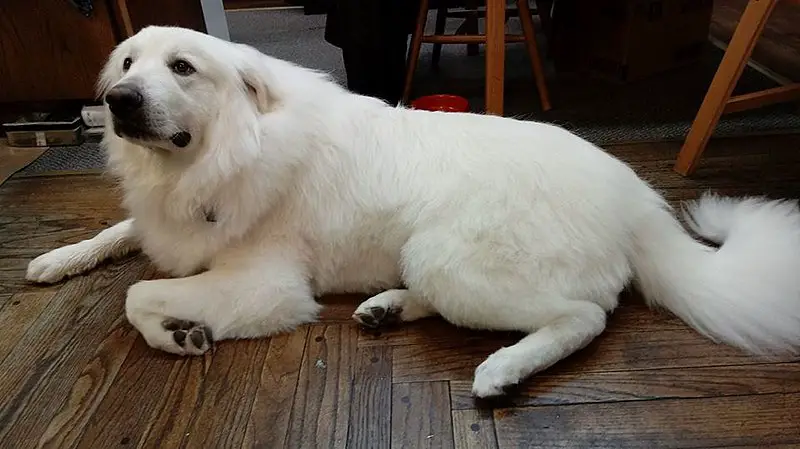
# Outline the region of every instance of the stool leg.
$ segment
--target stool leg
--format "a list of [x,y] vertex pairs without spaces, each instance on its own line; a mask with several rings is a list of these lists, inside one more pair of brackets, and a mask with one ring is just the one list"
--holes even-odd
[[544,33],[549,39],[552,34],[552,18],[551,14],[554,0],[536,0],[537,12],[540,18]]
[[[446,25],[448,10],[446,3],[442,0],[442,5],[438,8],[436,17],[435,28],[435,35],[444,35]],[[433,47],[431,64],[433,69],[438,69],[441,55],[442,45],[441,43],[434,43]]]
[[503,115],[504,87],[505,43],[505,0],[486,0],[486,17],[485,21],[486,37],[485,57],[486,61],[486,114]]
[[[466,9],[470,10],[465,21],[465,29],[468,34],[478,35],[479,31],[478,24],[479,19],[478,8],[478,0],[466,0]],[[479,48],[478,44],[467,44],[467,56],[477,56],[479,53]]]
[[519,17],[523,30],[526,45],[531,61],[534,77],[540,97],[541,107],[545,112],[551,109],[548,89],[546,84],[544,71],[537,42],[532,18],[532,14],[529,5],[528,0],[517,0]]
[[678,156],[674,170],[680,174],[686,176],[690,175],[696,170],[703,152],[746,65],[754,47],[775,5],[778,0],[750,0],[742,15],[720,64]]
[[429,0],[420,0],[420,5],[416,25],[412,35],[411,44],[408,59],[406,65],[406,73],[402,100],[404,104],[408,103],[412,85],[413,78],[417,65],[421,48],[423,34],[427,19]]

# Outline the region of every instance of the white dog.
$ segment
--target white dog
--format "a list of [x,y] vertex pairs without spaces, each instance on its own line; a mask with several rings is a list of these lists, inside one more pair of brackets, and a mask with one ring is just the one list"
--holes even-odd
[[322,74],[265,56],[254,49],[181,28],[148,27],[119,45],[110,56],[99,86],[110,111],[105,137],[111,170],[120,178],[130,218],[85,241],[46,253],[30,263],[27,278],[48,284],[90,270],[103,260],[140,249],[174,278],[139,282],[128,290],[125,314],[152,347],[178,354],[203,354],[215,340],[260,337],[290,330],[317,317],[316,295],[332,292],[371,292],[376,295],[359,306],[353,317],[371,327],[391,320],[410,321],[437,314],[458,326],[529,333],[519,343],[496,351],[476,369],[473,391],[478,397],[491,396],[577,351],[601,333],[622,289],[635,280],[650,303],[669,309],[706,336],[755,353],[796,353],[800,347],[800,213],[794,202],[705,197],[688,209],[691,227],[701,236],[722,245],[718,250],[696,241],[684,230],[663,199],[624,164],[593,145],[558,127],[492,116],[408,110],[348,92]]

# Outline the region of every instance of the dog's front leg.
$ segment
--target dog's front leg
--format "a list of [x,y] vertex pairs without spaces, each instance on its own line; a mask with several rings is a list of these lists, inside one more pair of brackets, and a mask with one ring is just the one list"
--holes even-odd
[[253,258],[232,258],[203,273],[185,278],[142,281],[129,288],[126,304],[126,317],[139,331],[151,347],[182,355],[199,355],[208,350],[215,340],[262,337],[292,329],[301,324],[316,320],[320,307],[314,299],[303,264],[290,251],[269,251],[270,255]]
[[39,256],[29,263],[25,277],[30,281],[41,283],[55,283],[67,277],[85,273],[107,259],[124,256],[140,248],[135,233],[133,219],[128,219],[98,233],[95,237],[77,243],[61,247]]

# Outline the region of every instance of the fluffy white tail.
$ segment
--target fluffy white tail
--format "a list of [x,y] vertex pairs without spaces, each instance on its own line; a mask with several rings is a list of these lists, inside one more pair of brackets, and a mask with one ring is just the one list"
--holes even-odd
[[638,283],[648,303],[665,307],[700,332],[715,341],[726,343],[756,354],[797,354],[800,350],[800,211],[794,201],[771,201],[755,198],[733,199],[707,195],[685,209],[687,223],[698,235],[720,245],[719,249],[707,246],[693,239],[666,208],[657,208],[636,232],[636,246],[633,263]]

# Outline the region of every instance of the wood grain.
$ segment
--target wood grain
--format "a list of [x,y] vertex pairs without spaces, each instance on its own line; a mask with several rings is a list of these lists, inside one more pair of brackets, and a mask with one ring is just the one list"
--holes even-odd
[[391,363],[391,347],[372,347],[358,349],[356,357],[352,399],[350,413],[350,422],[347,445],[347,449],[389,449],[391,445],[392,374]]
[[[140,410],[151,415],[142,432],[143,436],[138,444],[137,449],[155,449],[179,447],[186,437],[187,429],[192,420],[202,393],[208,361],[208,357],[192,357],[174,361],[164,383],[164,388],[160,397],[160,401],[153,410]],[[145,349],[152,354],[154,349]],[[136,397],[131,400],[136,404]]]
[[[511,407],[535,405],[556,405],[626,401],[639,401],[680,398],[701,398],[744,395],[800,392],[800,364],[794,363],[666,369],[534,376],[500,404],[495,402],[495,406]],[[450,388],[453,409],[472,409],[481,407],[471,394],[472,381],[451,381]]]
[[[165,397],[169,395],[171,390],[183,387],[177,382],[182,379],[174,373],[176,367],[193,361],[157,352],[148,346],[142,338],[138,338],[135,342],[116,378],[84,430],[76,446],[83,449],[91,449],[103,447],[138,447],[144,444],[154,413],[159,413]],[[202,377],[203,371],[194,372]]]
[[10,398],[0,410],[0,440],[23,441],[38,440],[57,411],[59,404],[66,400],[74,383],[80,378],[82,369],[91,359],[108,334],[109,330],[122,314],[122,297],[130,284],[141,277],[146,266],[145,260],[134,257],[97,276],[78,278],[66,283],[6,358],[7,368],[0,379],[0,395]]
[[31,323],[35,322],[56,293],[55,289],[43,290],[39,292],[24,292],[13,295],[2,295],[6,298],[0,298],[0,329],[3,329],[3,337],[0,341],[0,364],[26,332]]
[[186,429],[186,436],[181,447],[191,448],[202,447],[237,448],[242,446],[248,424],[253,401],[269,347],[268,339],[221,342],[217,347],[211,359],[211,364],[205,376],[201,394],[190,424]]
[[454,446],[448,387],[447,382],[398,383],[393,386],[392,399],[392,416],[391,449],[453,449]]
[[67,399],[62,405],[39,440],[38,447],[43,448],[71,447],[78,438],[109,388],[132,346],[137,336],[135,330],[120,317],[105,340],[101,342],[94,356],[82,371],[73,386]]
[[748,446],[765,448],[773,445],[800,445],[800,428],[796,425],[800,418],[800,393],[714,398],[699,401],[683,399],[603,404],[587,404],[579,406],[561,406],[497,409],[494,414],[500,448],[519,447],[519,442],[526,441],[526,448],[565,448],[588,447],[595,449],[614,449],[707,448]]
[[455,449],[497,449],[498,446],[492,411],[484,409],[485,410],[453,410],[452,415],[454,439]]
[[345,447],[348,430],[348,417],[352,387],[352,374],[356,345],[356,326],[352,325],[315,325],[311,327],[303,357],[296,395],[290,418],[290,431],[286,446],[287,449],[318,447],[337,448]]
[[94,10],[90,17],[83,16],[70,2],[45,0],[0,1],[0,77],[3,81],[3,87],[0,91],[0,103],[10,102],[62,100],[92,100],[95,96],[95,82],[104,62],[117,42],[107,2],[93,2]]
[[255,394],[244,441],[242,448],[247,447],[268,449],[285,447],[289,428],[290,413],[297,388],[304,351],[309,331],[309,327],[305,326],[293,332],[272,337],[267,355],[262,368],[261,377]]

